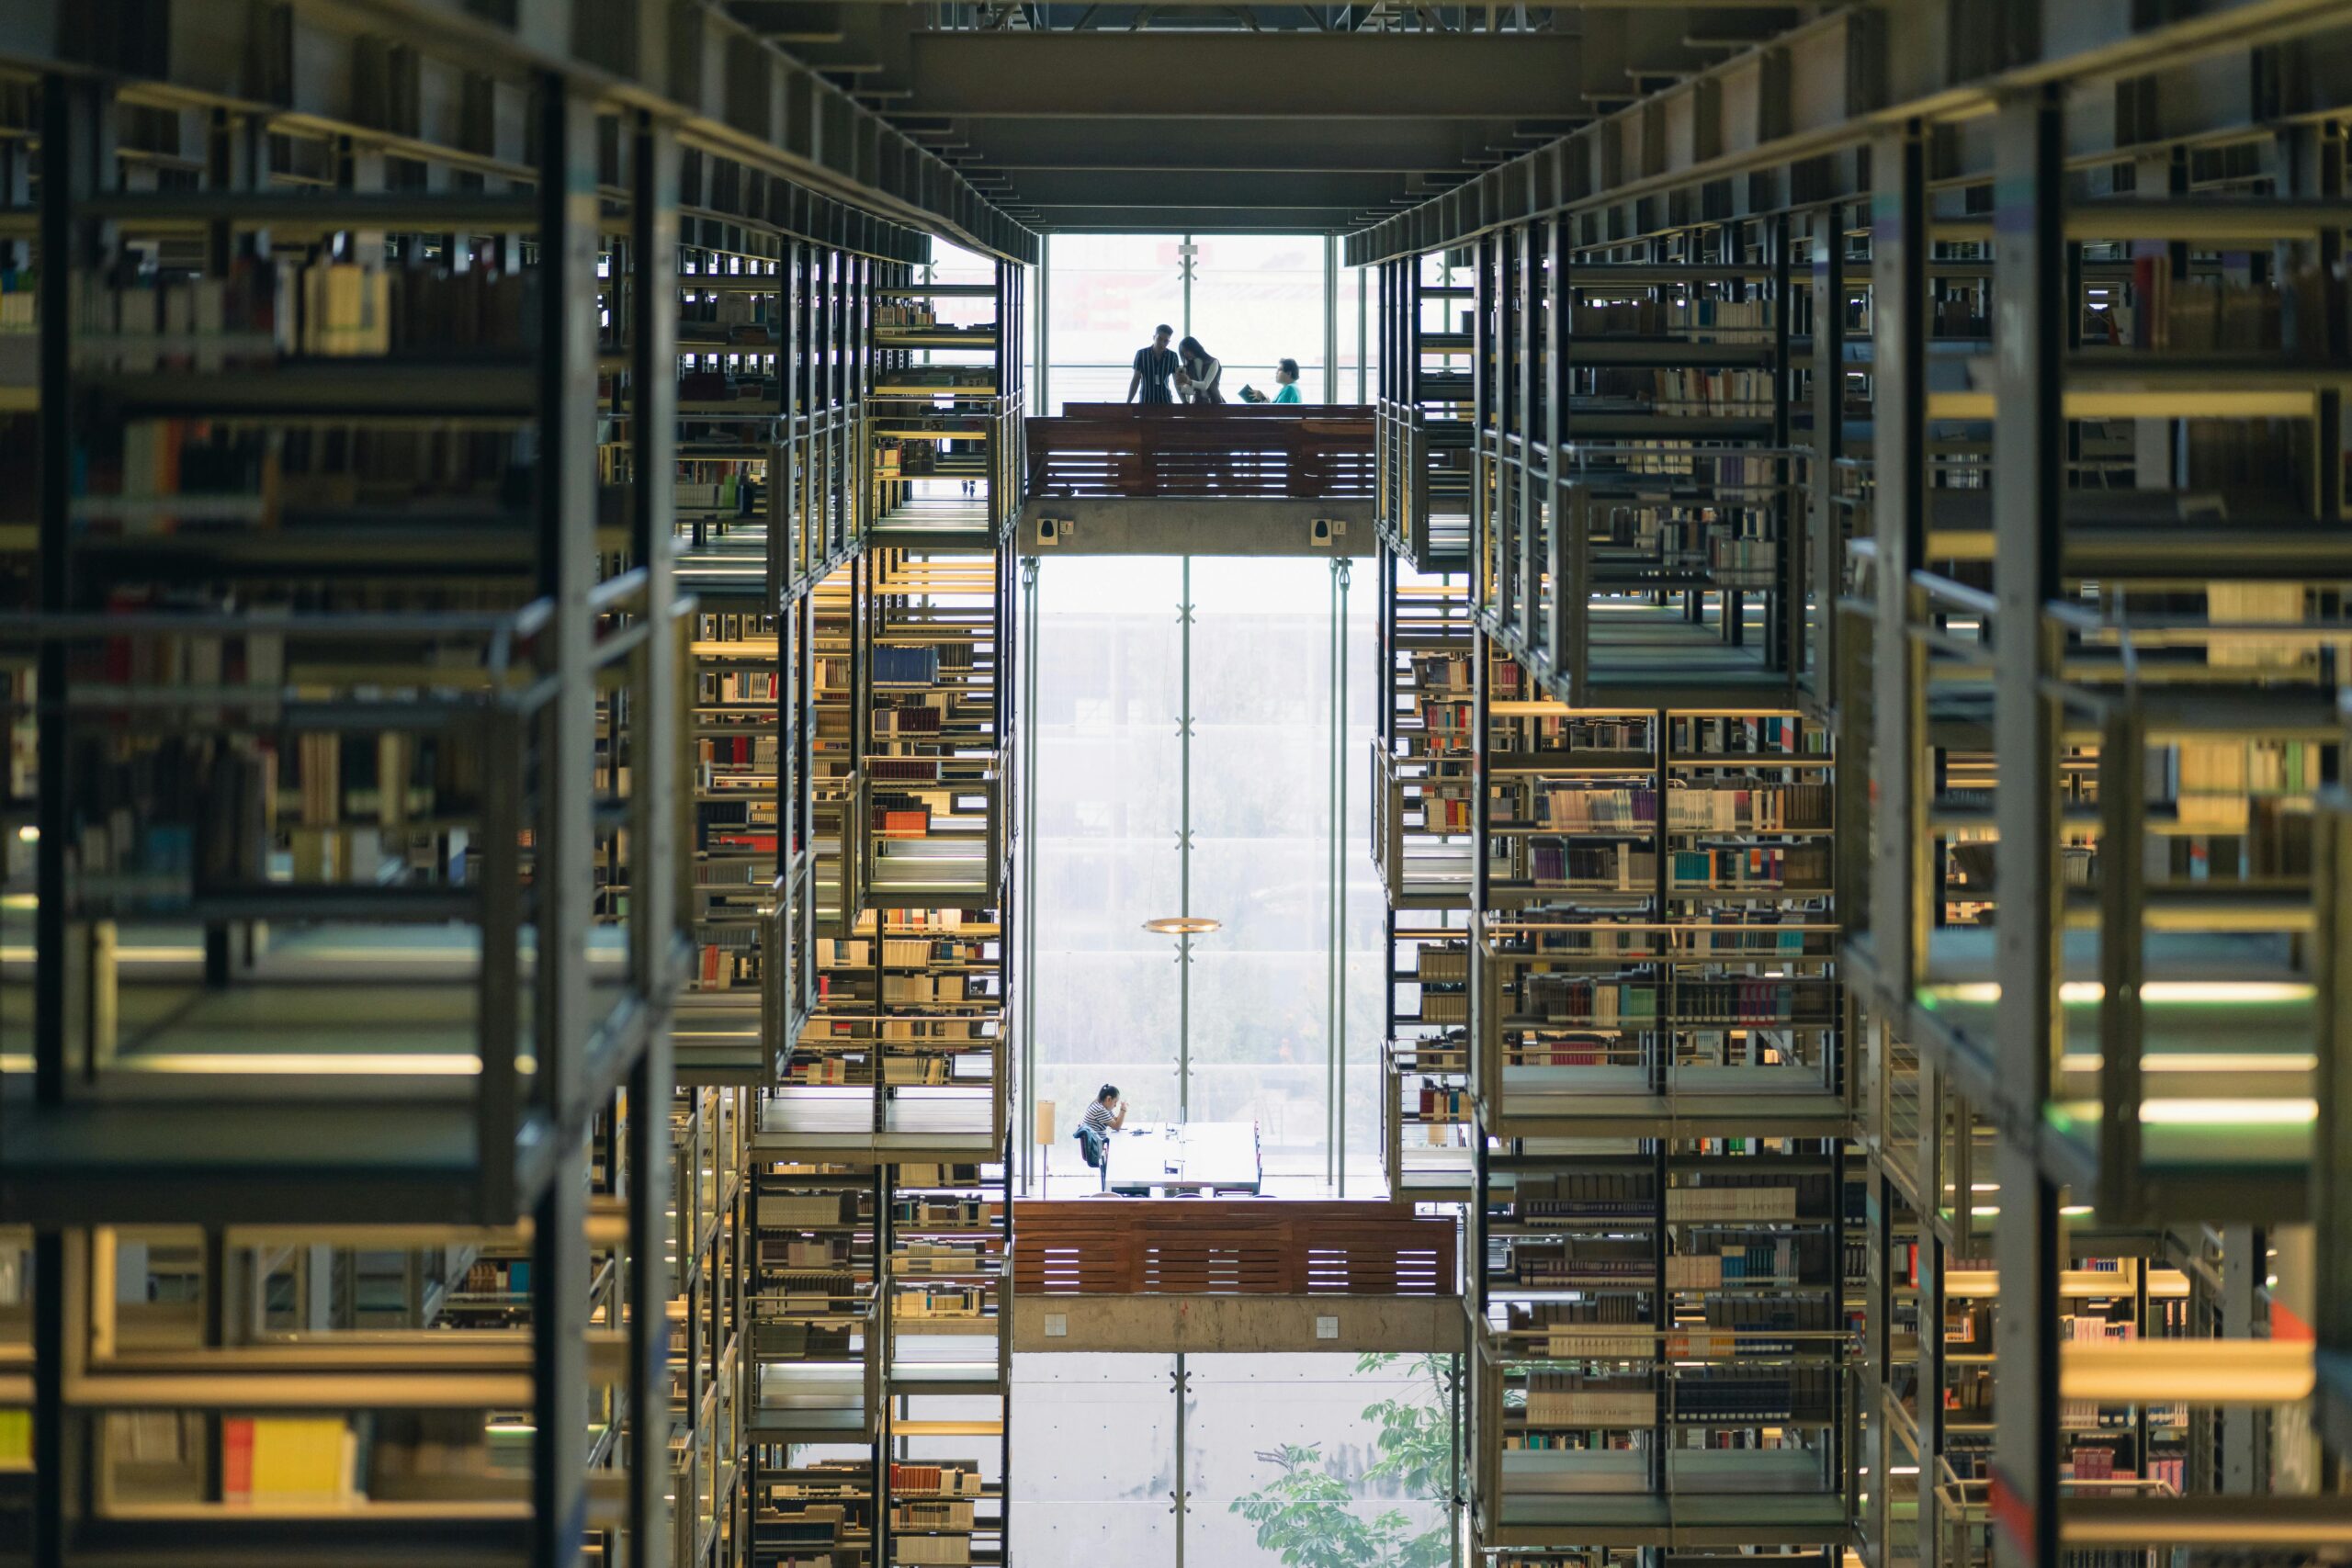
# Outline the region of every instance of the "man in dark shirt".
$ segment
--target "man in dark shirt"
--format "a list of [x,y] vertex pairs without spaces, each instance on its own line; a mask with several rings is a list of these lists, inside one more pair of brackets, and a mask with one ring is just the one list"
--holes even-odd
[[1136,401],[1140,391],[1140,402],[1147,404],[1170,404],[1175,401],[1170,381],[1179,368],[1180,360],[1170,345],[1173,335],[1170,326],[1163,324],[1156,328],[1151,344],[1136,354],[1131,382],[1125,401]]

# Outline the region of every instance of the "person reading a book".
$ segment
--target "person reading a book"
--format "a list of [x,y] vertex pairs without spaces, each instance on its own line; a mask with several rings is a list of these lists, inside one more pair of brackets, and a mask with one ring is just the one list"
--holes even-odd
[[1278,362],[1276,377],[1277,391],[1271,397],[1249,385],[1241,389],[1240,395],[1244,401],[1254,403],[1300,404],[1303,400],[1298,389],[1299,367],[1295,359],[1285,357]]
[[1163,323],[1155,328],[1151,344],[1136,354],[1130,385],[1124,401],[1140,401],[1144,404],[1172,404],[1175,400],[1170,383],[1180,368],[1179,357],[1170,345],[1174,333],[1170,327]]

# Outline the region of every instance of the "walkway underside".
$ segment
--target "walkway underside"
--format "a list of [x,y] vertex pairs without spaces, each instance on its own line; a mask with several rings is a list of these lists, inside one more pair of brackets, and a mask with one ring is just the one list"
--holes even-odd
[[1332,555],[1369,558],[1375,548],[1374,502],[1369,498],[1298,500],[1248,497],[1216,499],[1143,497],[1045,497],[1025,502],[1017,535],[1023,555],[1190,555],[1275,557]]

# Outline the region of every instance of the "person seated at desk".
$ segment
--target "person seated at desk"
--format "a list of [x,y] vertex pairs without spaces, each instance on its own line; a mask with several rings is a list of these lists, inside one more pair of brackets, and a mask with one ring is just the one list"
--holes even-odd
[[1127,1108],[1115,1085],[1104,1084],[1085,1111],[1076,1135],[1087,1166],[1107,1172],[1108,1165],[1107,1143],[1110,1134],[1123,1128]]
[[1244,400],[1251,403],[1300,404],[1303,400],[1298,390],[1299,368],[1295,359],[1285,357],[1278,362],[1276,378],[1278,390],[1271,398],[1252,387],[1245,386],[1240,393]]

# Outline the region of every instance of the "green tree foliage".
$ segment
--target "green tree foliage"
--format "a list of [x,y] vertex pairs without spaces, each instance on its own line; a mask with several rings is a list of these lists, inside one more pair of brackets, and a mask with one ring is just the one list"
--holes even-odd
[[[1450,1562],[1451,1510],[1430,1529],[1415,1534],[1407,1513],[1392,1508],[1368,1514],[1356,1503],[1348,1485],[1327,1470],[1319,1444],[1286,1446],[1258,1456],[1277,1472],[1268,1483],[1235,1500],[1230,1507],[1255,1525],[1258,1546],[1277,1553],[1285,1568],[1437,1568]],[[1374,1461],[1364,1473],[1365,1482],[1391,1481],[1408,1496],[1444,1502],[1453,1474],[1451,1366],[1447,1359],[1432,1355],[1417,1359],[1415,1388],[1365,1406],[1362,1417],[1375,1427]],[[1400,1359],[1393,1354],[1360,1356],[1356,1370],[1360,1375],[1385,1369]]]

